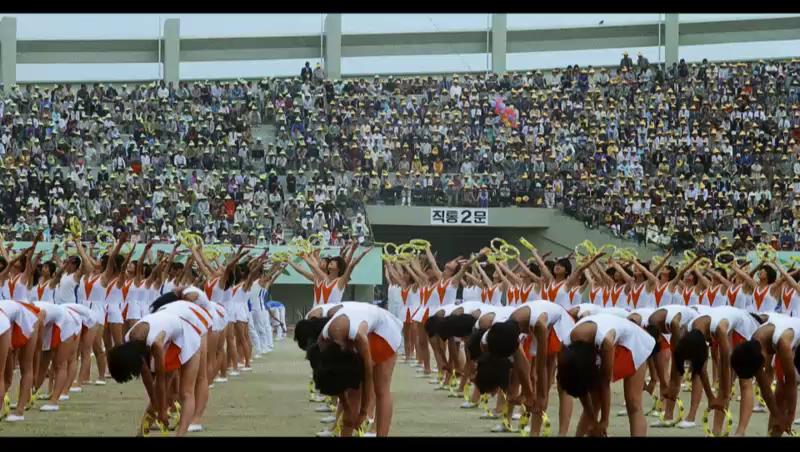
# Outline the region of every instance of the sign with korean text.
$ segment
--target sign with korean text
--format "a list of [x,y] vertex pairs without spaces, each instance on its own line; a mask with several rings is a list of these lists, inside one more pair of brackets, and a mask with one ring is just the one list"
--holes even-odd
[[481,208],[437,208],[431,208],[430,219],[430,225],[453,226],[489,226],[489,209]]

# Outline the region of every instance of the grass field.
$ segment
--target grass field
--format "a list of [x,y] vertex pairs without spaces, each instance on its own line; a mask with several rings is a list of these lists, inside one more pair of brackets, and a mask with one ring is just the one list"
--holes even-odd
[[[252,372],[231,378],[228,383],[214,385],[204,421],[205,431],[191,435],[206,436],[312,436],[324,426],[318,421],[325,415],[312,411],[318,404],[307,402],[307,386],[310,370],[301,352],[291,340],[277,343],[275,351],[255,361]],[[87,386],[82,393],[71,394],[71,400],[62,403],[60,412],[45,413],[38,411],[38,406],[27,412],[23,423],[0,422],[0,436],[134,436],[146,401],[144,389],[139,380],[123,385],[108,380],[107,386]],[[405,364],[398,364],[394,374],[393,389],[395,408],[391,434],[395,436],[487,436],[508,437],[516,434],[498,434],[489,431],[498,421],[480,419],[481,409],[460,410],[461,398],[447,398],[447,391],[434,391],[426,379],[416,378],[415,369]],[[628,436],[628,419],[614,415],[622,408],[621,383],[615,385],[609,436]],[[698,427],[686,430],[648,428],[648,436],[704,436],[700,423],[704,401],[697,417]],[[749,436],[765,436],[767,414],[754,412],[748,431]],[[557,398],[553,394],[548,412],[554,429],[557,433]],[[574,432],[581,406],[576,400],[570,432]],[[684,391],[681,395],[688,411],[690,395]],[[731,409],[738,423],[738,405],[735,401]],[[646,397],[645,410],[649,409],[652,402]],[[16,388],[12,388],[11,397],[16,401]],[[656,419],[648,416],[648,423]]]

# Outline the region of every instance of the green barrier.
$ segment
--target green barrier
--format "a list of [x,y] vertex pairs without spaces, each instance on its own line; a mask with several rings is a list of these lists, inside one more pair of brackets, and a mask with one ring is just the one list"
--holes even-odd
[[[350,285],[382,285],[382,274],[383,268],[381,256],[383,250],[379,247],[373,247],[354,270],[351,276]],[[286,267],[287,274],[281,275],[275,283],[279,284],[310,284],[310,282],[296,272],[290,267]],[[52,253],[53,246],[58,244],[59,253],[63,258],[64,254],[63,243],[53,242],[38,242],[35,252],[43,252],[43,260],[49,260]],[[248,254],[255,257],[261,255],[267,247],[270,253],[292,251],[288,245],[271,245],[267,246],[257,246],[248,250]],[[156,243],[151,248],[151,256],[155,256],[159,251],[170,254],[175,244],[168,244]],[[31,246],[32,242],[6,242],[5,245],[15,251],[26,249]],[[338,256],[340,247],[327,247],[321,252],[321,256]],[[189,253],[184,247],[180,247],[175,261],[184,262],[188,259]],[[141,243],[136,245],[133,258],[136,259],[140,257],[146,244]],[[227,252],[234,252],[239,248],[232,245],[227,245],[222,247]],[[123,244],[123,252],[127,252],[131,246]],[[362,252],[364,248],[359,248],[355,254]],[[74,245],[69,252],[75,253]],[[306,267],[305,263],[300,262],[301,267]],[[95,256],[99,248],[95,246]]]

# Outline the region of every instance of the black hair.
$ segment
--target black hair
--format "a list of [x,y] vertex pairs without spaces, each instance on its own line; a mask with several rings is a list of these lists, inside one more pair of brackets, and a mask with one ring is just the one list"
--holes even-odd
[[797,353],[797,349],[795,349],[794,353],[794,357],[793,361],[795,369],[799,372],[800,372],[800,354]]
[[312,344],[316,342],[324,327],[330,319],[330,317],[326,317],[322,318],[317,318],[303,319],[297,322],[294,331],[294,339],[302,351],[303,350],[307,350]]
[[583,396],[595,388],[600,380],[600,370],[596,362],[597,358],[597,352],[593,344],[580,341],[576,341],[563,348],[559,355],[558,366],[557,379],[559,386],[565,390],[570,396],[578,398]]
[[507,321],[496,323],[488,330],[487,337],[487,348],[490,353],[496,356],[503,357],[509,357],[519,348],[519,341],[520,329],[516,322],[512,320]]
[[677,271],[676,270],[673,266],[669,264],[662,268],[664,268],[668,270],[668,276],[670,281],[674,279],[677,275]]
[[140,376],[143,362],[148,362],[150,357],[150,351],[144,340],[134,340],[123,343],[111,349],[108,353],[108,369],[113,379],[119,383],[124,383]]
[[493,279],[496,268],[494,264],[488,263],[483,269],[486,274],[489,278],[489,279]]
[[544,262],[545,264],[545,265],[552,275],[554,268],[556,261],[552,260],[548,260]]
[[727,278],[727,272],[724,268],[717,266],[716,268],[715,266],[715,271],[719,273],[722,277]]
[[428,337],[431,338],[439,335],[439,331],[444,318],[441,316],[434,315],[429,317],[424,326],[425,331]]
[[680,375],[683,375],[684,371],[683,366],[686,361],[690,362],[692,375],[696,375],[703,371],[708,355],[708,346],[704,334],[698,330],[692,330],[682,337],[675,347],[674,354],[674,362]]
[[337,262],[338,271],[338,275],[336,276],[342,276],[342,275],[345,270],[347,266],[347,264],[344,258],[340,256],[335,256],[328,259],[329,263],[333,261]]
[[176,301],[180,300],[177,294],[173,291],[168,291],[153,301],[150,307],[150,312],[154,313],[163,306]]
[[650,357],[655,356],[660,350],[660,342],[663,338],[657,328],[653,325],[649,325],[644,328],[655,340],[655,344],[653,349],[651,352]]
[[320,347],[318,342],[311,342],[306,351],[306,358],[311,366],[313,371],[319,365]]
[[761,265],[760,269],[762,269],[766,272],[767,276],[767,283],[772,284],[776,281],[777,277],[777,272],[772,266],[764,264],[765,265]]
[[440,327],[440,336],[444,339],[448,339],[451,337],[465,337],[470,335],[473,329],[476,320],[472,315],[466,314],[460,314],[456,315],[452,315],[445,318]]
[[562,266],[565,270],[565,276],[570,276],[572,271],[572,265],[568,258],[560,258],[553,264],[553,268],[557,265]]
[[512,368],[512,363],[510,359],[489,354],[485,354],[477,360],[477,369],[475,379],[475,385],[481,394],[492,393],[498,388],[505,391],[508,387]]
[[537,276],[541,276],[541,274],[540,269],[538,264],[534,262],[529,262],[531,263],[528,263],[528,270]]
[[4,270],[6,267],[8,263],[6,259],[2,257],[0,257],[0,271]]
[[145,278],[149,277],[152,272],[153,266],[150,264],[145,263],[143,267],[143,273]]
[[478,328],[474,330],[469,337],[467,341],[466,348],[468,355],[469,360],[476,361],[480,358],[482,354],[481,343],[482,337],[486,330]]
[[749,379],[754,377],[757,372],[764,364],[764,358],[761,352],[761,344],[756,340],[748,340],[736,346],[733,350],[730,357],[730,363],[733,370],[738,377],[742,379]]
[[81,260],[80,256],[76,255],[75,255],[68,257],[67,261],[72,261],[72,262],[76,267],[80,267],[82,261]]
[[357,389],[361,386],[364,376],[363,360],[357,352],[344,350],[336,342],[330,342],[324,348],[319,346],[319,356],[315,360],[315,365],[313,373],[313,378],[316,386],[323,395],[333,396],[339,395],[348,389]]
[[47,267],[51,276],[55,275],[57,268],[55,262],[51,261],[47,261],[42,265]]

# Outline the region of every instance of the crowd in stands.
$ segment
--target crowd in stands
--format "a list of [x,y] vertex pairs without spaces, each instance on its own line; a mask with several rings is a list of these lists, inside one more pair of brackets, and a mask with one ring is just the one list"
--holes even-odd
[[[20,234],[31,223],[47,224],[56,235],[71,211],[95,220],[101,227],[168,236],[188,225],[203,232],[208,239],[281,242],[281,227],[296,234],[322,231],[333,240],[369,234],[363,215],[363,204],[548,207],[561,209],[592,228],[601,227],[618,236],[680,249],[693,248],[714,252],[727,237],[734,251],[741,254],[764,242],[785,250],[800,249],[798,230],[800,215],[800,63],[796,61],[761,61],[730,63],[679,63],[665,69],[639,55],[635,61],[625,53],[617,68],[569,66],[565,69],[511,73],[328,79],[321,67],[304,66],[299,77],[212,83],[181,82],[177,87],[160,83],[129,88],[98,85],[77,89],[67,86],[17,88],[0,105],[4,183],[2,204],[4,223]],[[274,126],[274,137],[253,137],[253,130],[263,124]]]
[[320,233],[331,244],[342,244],[351,237],[363,240],[369,233],[363,213],[363,206],[336,189],[332,173],[313,171],[287,175],[285,161],[265,152],[265,140],[252,132],[263,123],[263,114],[272,110],[268,82],[227,82],[181,82],[177,87],[160,82],[133,87],[98,84],[13,87],[0,98],[0,230],[10,240],[30,240],[38,229],[43,229],[47,240],[63,238],[70,216],[81,218],[85,240],[96,240],[125,231],[141,238],[174,241],[178,233],[187,228],[203,235],[206,241],[255,244],[284,244],[290,236]]

